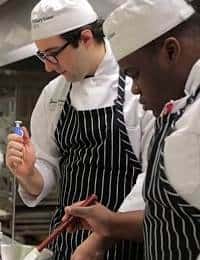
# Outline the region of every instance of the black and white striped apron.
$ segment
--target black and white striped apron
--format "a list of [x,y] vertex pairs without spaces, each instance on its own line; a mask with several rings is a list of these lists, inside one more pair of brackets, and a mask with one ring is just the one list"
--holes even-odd
[[[51,228],[55,227],[59,224],[64,213],[64,207],[78,201],[83,200],[90,194],[95,193],[101,203],[110,209],[116,211],[135,183],[138,175],[141,171],[141,166],[132,149],[125,125],[123,110],[125,90],[125,77],[121,75],[119,79],[118,96],[113,106],[98,109],[82,111],[78,111],[71,105],[70,98],[70,90],[59,120],[55,134],[58,145],[62,154],[62,158],[60,162],[60,169],[61,175],[59,183],[60,187],[58,205],[51,224]],[[72,253],[81,242],[86,239],[88,235],[88,231],[79,231],[73,234],[62,233],[52,246],[56,260],[61,259],[69,260]],[[129,241],[122,241],[112,248],[104,259],[117,260],[141,260],[143,252],[141,245],[137,245]]]
[[170,184],[165,172],[164,157],[163,152],[164,150],[165,138],[175,131],[175,124],[182,115],[188,105],[193,103],[199,91],[194,96],[190,96],[187,100],[185,107],[176,113],[169,114],[159,117],[156,121],[155,134],[152,140],[149,150],[149,164],[144,189],[144,195],[146,206],[144,224],[145,246],[145,260],[196,260],[197,256],[200,252],[200,210],[192,206],[181,197]]

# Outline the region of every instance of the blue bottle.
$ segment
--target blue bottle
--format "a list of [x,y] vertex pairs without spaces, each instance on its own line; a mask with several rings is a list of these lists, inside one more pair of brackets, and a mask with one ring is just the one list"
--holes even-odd
[[14,133],[15,133],[20,136],[23,136],[23,131],[21,127],[22,121],[17,121],[19,120],[15,121]]

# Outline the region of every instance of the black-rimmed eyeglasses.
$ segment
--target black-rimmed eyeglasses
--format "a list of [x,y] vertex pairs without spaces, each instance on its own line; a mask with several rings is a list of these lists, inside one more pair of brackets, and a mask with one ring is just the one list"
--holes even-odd
[[47,61],[53,64],[58,64],[59,62],[57,57],[70,43],[68,42],[66,43],[62,46],[56,50],[51,52],[46,52],[38,51],[36,52],[36,56],[43,62]]

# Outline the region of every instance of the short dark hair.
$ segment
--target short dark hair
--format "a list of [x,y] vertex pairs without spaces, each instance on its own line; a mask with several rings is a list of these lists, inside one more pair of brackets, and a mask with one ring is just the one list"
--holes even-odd
[[64,39],[69,42],[75,48],[77,48],[78,47],[82,31],[88,29],[92,31],[93,36],[97,43],[102,43],[104,42],[104,38],[105,36],[103,32],[103,24],[104,20],[103,19],[99,19],[94,22],[90,24],[83,26],[79,28],[65,33],[60,35],[60,37]]
[[166,33],[162,35],[158,38],[154,40],[148,44],[144,47],[145,49],[151,52],[155,52],[156,51],[161,47],[165,40],[166,39],[170,37],[174,37],[178,39],[180,39],[184,37],[198,39],[200,38],[200,14],[198,13],[194,13],[189,19],[178,25],[174,28]]

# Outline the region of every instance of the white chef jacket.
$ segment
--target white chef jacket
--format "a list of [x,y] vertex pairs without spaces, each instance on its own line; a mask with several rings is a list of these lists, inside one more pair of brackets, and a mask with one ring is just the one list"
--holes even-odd
[[[59,168],[58,164],[61,157],[59,150],[56,144],[54,134],[67,94],[69,90],[70,82],[66,82],[65,78],[61,75],[52,81],[44,88],[34,109],[31,120],[31,125],[32,141],[35,147],[37,160],[35,166],[41,174],[44,180],[44,185],[41,193],[36,198],[26,192],[19,185],[19,193],[25,204],[31,207],[36,206],[51,190],[56,183],[56,178],[59,174]],[[76,110],[91,110],[114,105],[114,101],[117,97],[118,93],[119,67],[112,53],[109,43],[105,40],[106,53],[102,61],[98,67],[94,77],[86,78],[79,82],[74,82],[70,94],[71,103]],[[124,116],[129,138],[136,156],[145,158],[148,144],[152,133],[148,128],[153,129],[153,117],[151,112],[144,112],[138,101],[138,96],[131,94],[132,80],[128,76],[125,91]],[[144,209],[144,203],[141,192],[143,180],[145,174],[141,174],[139,180],[135,186],[131,193],[134,198],[130,203],[129,198],[122,206],[122,211]]]
[[[197,208],[200,209],[200,94],[198,96],[193,104],[187,107],[185,112],[181,118],[177,121],[175,125],[176,131],[169,136],[165,139],[164,158],[165,165],[166,169],[166,173],[170,183],[173,187],[188,203]],[[186,97],[185,97],[174,102],[174,107],[172,111],[174,113],[185,106],[187,97],[195,93],[198,87],[200,87],[200,59],[194,65],[190,73],[187,81],[185,87],[185,91]]]
[[[169,136],[165,138],[164,160],[167,176],[171,185],[183,198],[193,206],[200,209],[200,94],[194,103],[186,108],[186,110],[182,117],[175,124],[176,131]],[[195,92],[200,85],[200,59],[194,65],[190,73],[185,86],[185,97],[172,102],[174,106],[172,112],[175,112],[184,107],[186,103],[186,99]],[[134,201],[134,197],[137,190],[138,184],[132,189],[136,191],[132,191],[127,197],[124,203],[130,204]],[[143,177],[141,181],[140,176],[139,176],[137,181],[143,183]],[[141,189],[138,189],[138,193],[141,193]],[[138,200],[137,199],[135,205],[135,207]],[[141,204],[137,206],[139,208]]]

